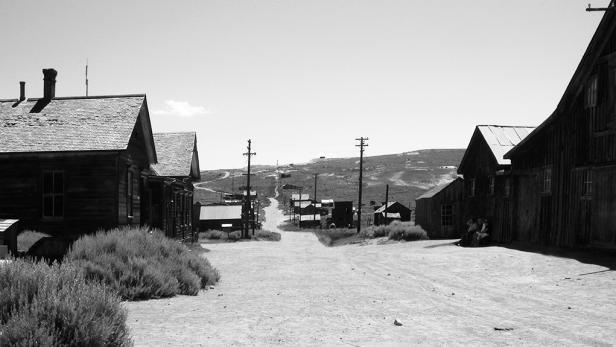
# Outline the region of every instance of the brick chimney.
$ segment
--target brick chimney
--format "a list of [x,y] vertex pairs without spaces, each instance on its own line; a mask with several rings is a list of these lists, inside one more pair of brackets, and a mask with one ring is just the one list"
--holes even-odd
[[49,100],[55,97],[55,88],[57,72],[55,69],[51,68],[47,69],[42,69],[44,76],[44,94],[43,98],[47,100]]
[[25,94],[25,81],[21,81],[19,82],[20,86],[20,92],[19,101],[24,101],[26,99]]

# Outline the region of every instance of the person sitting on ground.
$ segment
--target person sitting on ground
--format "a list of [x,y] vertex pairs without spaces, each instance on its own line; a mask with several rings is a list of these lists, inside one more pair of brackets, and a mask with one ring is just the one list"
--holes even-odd
[[460,242],[459,240],[459,245],[462,246],[470,246],[473,239],[474,234],[479,230],[479,226],[475,218],[470,218],[467,222],[468,229],[467,230],[462,236]]
[[489,235],[488,222],[486,218],[482,218],[480,223],[481,229],[476,232],[474,240],[474,245],[476,246],[485,245],[489,239]]

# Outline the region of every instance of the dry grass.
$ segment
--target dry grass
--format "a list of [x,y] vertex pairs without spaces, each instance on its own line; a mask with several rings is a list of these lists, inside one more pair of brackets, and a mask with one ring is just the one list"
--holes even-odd
[[365,228],[358,234],[355,229],[314,229],[309,231],[314,232],[320,242],[327,246],[334,246],[352,243],[361,242],[362,240],[371,239],[382,237],[386,237],[391,240],[399,241],[403,240],[405,241],[428,240],[427,233],[420,227],[415,225],[411,222],[399,222],[395,221],[387,225],[377,226],[373,226]]
[[281,234],[279,233],[261,229],[262,230],[258,230],[253,238],[257,240],[258,241],[280,241],[281,239]]
[[87,282],[80,267],[70,263],[48,265],[43,262],[35,263],[28,260],[17,259],[0,267],[0,341],[0,346],[124,346],[131,345],[128,328],[126,324],[126,313],[120,302],[120,298],[110,288],[95,282]]

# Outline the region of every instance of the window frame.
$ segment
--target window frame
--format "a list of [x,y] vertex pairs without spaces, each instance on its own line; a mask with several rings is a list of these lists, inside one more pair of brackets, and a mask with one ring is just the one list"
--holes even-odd
[[492,196],[495,195],[495,191],[496,177],[492,175],[488,177],[489,179],[488,193]]
[[594,73],[590,78],[586,86],[585,91],[585,109],[596,109],[598,102],[598,75]]
[[[441,218],[440,223],[441,221],[441,227],[449,227],[453,226],[453,205],[449,204],[441,204]],[[448,212],[450,213],[445,213]]]
[[129,168],[127,171],[127,175],[126,196],[126,210],[127,218],[131,221],[134,217],[134,185],[133,181],[134,177],[134,173]]
[[470,180],[469,178],[469,188],[468,197],[475,197],[476,191],[476,180],[475,178],[471,178]]
[[592,197],[593,191],[593,170],[591,169],[585,169],[584,171],[583,169],[582,180],[582,187],[583,197],[587,198]]
[[[43,170],[41,176],[41,215],[43,219],[48,220],[61,220],[65,217],[66,205],[66,175],[64,170]],[[46,174],[51,174],[52,179],[51,184],[51,192],[45,192],[45,178]],[[45,201],[47,197],[51,197],[52,206],[51,207],[52,211],[52,215],[45,215],[46,205]],[[62,177],[62,183],[61,192],[56,192],[55,188],[56,184],[56,177],[59,173]],[[62,209],[59,214],[56,211],[56,198],[61,196],[62,202]]]

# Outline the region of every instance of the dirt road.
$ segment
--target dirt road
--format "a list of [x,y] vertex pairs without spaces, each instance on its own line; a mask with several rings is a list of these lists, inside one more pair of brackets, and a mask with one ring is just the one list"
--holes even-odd
[[[474,249],[456,247],[445,241],[357,245],[329,248],[322,246],[311,233],[282,232],[282,242],[244,242],[209,245],[208,259],[222,272],[222,281],[214,290],[204,291],[197,297],[184,296],[170,299],[128,303],[130,325],[136,345],[151,346],[184,345],[349,345],[353,346],[426,344],[501,345],[603,345],[616,343],[616,273],[602,266],[554,257],[497,247]],[[281,218],[274,200],[267,211],[269,224]],[[404,326],[393,326],[394,319],[399,319]]]

